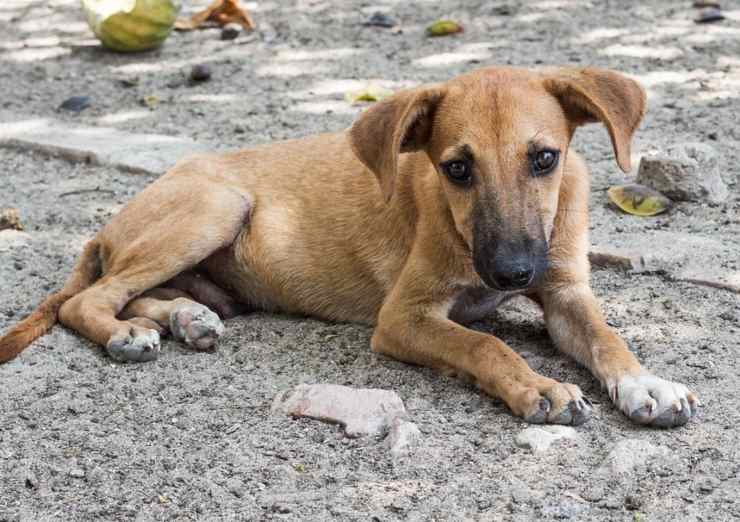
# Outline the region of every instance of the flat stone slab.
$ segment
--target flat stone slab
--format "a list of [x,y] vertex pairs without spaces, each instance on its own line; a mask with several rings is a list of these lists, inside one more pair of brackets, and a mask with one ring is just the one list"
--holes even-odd
[[740,285],[740,276],[736,270],[727,268],[726,260],[733,258],[732,245],[721,239],[700,235],[667,231],[650,231],[643,233],[623,233],[614,235],[602,244],[595,242],[589,255],[593,265],[597,267],[617,268],[636,273],[645,272],[662,272],[675,279],[698,279],[736,286]]
[[353,438],[369,435],[381,435],[387,433],[395,419],[405,417],[406,411],[401,398],[393,391],[377,389],[358,389],[334,384],[317,384],[309,385],[303,384],[277,395],[272,406],[272,411],[298,417],[306,417],[342,425],[347,436]]
[[3,114],[0,120],[0,140],[0,147],[30,150],[64,158],[68,160],[112,167],[127,172],[161,175],[180,159],[189,155],[214,149],[214,147],[186,138],[152,134],[135,134],[108,127],[75,126],[50,118],[30,117],[26,118]]

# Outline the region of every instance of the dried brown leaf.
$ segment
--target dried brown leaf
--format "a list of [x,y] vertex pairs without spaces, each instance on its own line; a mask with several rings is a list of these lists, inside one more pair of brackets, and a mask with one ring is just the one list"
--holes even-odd
[[255,25],[247,10],[243,8],[239,5],[238,0],[214,0],[206,9],[194,14],[189,18],[182,18],[177,20],[174,27],[179,30],[192,30],[197,28],[207,22],[214,22],[219,25],[223,26],[229,23],[235,23],[239,24],[247,30],[251,31],[255,29]]
[[15,230],[22,231],[24,228],[20,221],[20,216],[18,210],[14,208],[8,208],[0,210],[0,230],[11,229]]

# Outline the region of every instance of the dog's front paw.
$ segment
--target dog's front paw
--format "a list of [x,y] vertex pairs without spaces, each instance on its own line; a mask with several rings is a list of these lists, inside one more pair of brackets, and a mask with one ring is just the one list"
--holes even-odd
[[552,424],[579,425],[589,420],[592,414],[592,409],[590,401],[584,397],[579,387],[571,384],[561,383],[556,383],[546,389],[542,390],[531,389],[527,393],[530,404],[523,416],[526,422],[537,424],[547,423]]
[[179,305],[170,315],[170,330],[175,338],[198,350],[212,350],[218,339],[223,335],[225,328],[218,315],[203,305],[186,300],[183,304]]
[[619,380],[608,384],[608,390],[613,402],[631,419],[640,424],[662,427],[672,427],[684,425],[697,413],[700,402],[696,396],[685,385],[665,380],[648,373],[635,376],[624,376]]
[[108,342],[106,346],[106,350],[110,357],[120,362],[147,362],[157,359],[160,352],[160,334],[155,330],[144,328],[137,326],[133,326],[122,335],[114,335]]

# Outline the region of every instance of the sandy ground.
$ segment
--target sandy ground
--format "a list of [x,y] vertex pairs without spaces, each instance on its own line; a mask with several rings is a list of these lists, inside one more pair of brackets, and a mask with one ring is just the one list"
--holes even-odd
[[[626,338],[643,363],[663,377],[683,382],[697,391],[705,405],[699,420],[671,431],[636,428],[618,412],[588,373],[554,351],[538,312],[524,302],[513,301],[476,328],[495,333],[528,356],[531,365],[546,375],[578,384],[596,404],[595,419],[578,429],[579,436],[537,456],[515,446],[514,437],[527,425],[509,415],[505,407],[458,380],[370,353],[368,327],[257,313],[228,321],[226,335],[216,354],[195,354],[168,340],[156,364],[115,365],[92,344],[58,326],[12,362],[0,367],[0,520],[550,520],[735,520],[740,518],[737,433],[740,414],[737,349],[740,326],[740,299],[732,293],[669,281],[657,275],[628,275],[598,270],[592,280],[611,324]],[[74,1],[10,1],[0,6],[0,108],[17,113],[58,117],[73,122],[192,137],[221,147],[239,147],[346,127],[360,109],[345,103],[344,94],[371,80],[392,88],[443,79],[484,64],[588,64],[619,69],[637,76],[650,91],[650,110],[636,141],[636,153],[687,139],[713,144],[721,154],[732,196],[725,205],[682,204],[665,217],[642,219],[618,214],[607,206],[604,187],[626,180],[613,161],[606,132],[599,126],[580,130],[575,147],[585,153],[593,171],[593,243],[605,244],[626,234],[641,238],[636,247],[651,250],[654,236],[667,233],[714,240],[721,270],[737,272],[740,255],[740,173],[736,158],[740,136],[740,6],[725,1],[728,20],[713,26],[695,26],[689,1],[376,2],[273,1],[247,3],[264,31],[243,41],[222,42],[216,29],[174,35],[160,51],[135,55],[111,54],[96,47]],[[0,331],[4,331],[62,283],[84,241],[151,179],[17,151],[0,150],[0,205],[19,208],[27,232],[0,232]],[[326,382],[397,390],[424,436],[420,448],[409,457],[393,459],[380,439],[342,439],[339,428],[313,421],[269,416],[270,403],[277,392],[302,382]],[[669,450],[657,458],[635,455],[636,469],[618,476],[605,462],[614,445],[629,437]],[[424,38],[424,25],[443,16],[461,20],[467,31],[452,38]],[[57,114],[54,109],[68,96],[92,95],[93,106],[78,115]],[[360,23],[378,9],[400,21],[402,32],[364,27]],[[191,63],[208,62],[214,70],[211,82],[189,87],[184,80]],[[139,100],[153,94],[160,100],[154,111]],[[137,77],[137,85],[125,88],[119,80]],[[62,195],[69,191],[97,188],[101,191]]]

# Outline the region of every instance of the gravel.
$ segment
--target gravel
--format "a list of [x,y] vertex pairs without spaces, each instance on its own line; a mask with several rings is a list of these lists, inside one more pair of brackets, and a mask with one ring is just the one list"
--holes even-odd
[[[537,455],[516,446],[515,436],[528,426],[511,416],[504,406],[463,381],[379,356],[369,350],[370,329],[361,325],[325,323],[307,318],[257,313],[229,320],[217,353],[194,353],[167,339],[160,359],[150,364],[118,365],[87,341],[58,325],[0,371],[0,520],[399,520],[545,520],[571,517],[580,520],[730,520],[740,518],[737,431],[740,415],[737,347],[740,325],[719,316],[738,317],[740,302],[734,293],[667,280],[659,275],[600,270],[591,279],[607,317],[645,365],[660,376],[688,384],[706,404],[699,419],[677,430],[652,430],[633,425],[618,412],[590,374],[554,350],[538,311],[523,300],[512,300],[476,329],[496,334],[516,350],[529,352],[544,375],[578,384],[595,404],[594,419],[577,429],[579,441]],[[701,239],[706,268],[736,276],[740,269],[740,174],[735,157],[738,146],[740,20],[728,9],[724,21],[698,26],[689,1],[657,0],[629,3],[600,0],[557,2],[383,2],[398,31],[361,25],[380,7],[360,2],[256,2],[252,14],[260,27],[254,39],[223,41],[217,28],[173,34],[161,49],[143,54],[107,53],[94,44],[74,0],[32,3],[11,0],[0,10],[2,110],[37,118],[59,118],[73,125],[113,127],[134,134],[166,134],[231,149],[347,127],[362,107],[348,105],[343,96],[373,80],[391,88],[436,81],[487,64],[603,66],[634,74],[649,90],[649,110],[633,148],[635,154],[684,142],[712,143],[730,196],[721,204],[679,202],[669,214],[647,219],[618,214],[609,208],[604,188],[631,180],[616,167],[607,132],[597,124],[578,130],[573,147],[583,152],[592,170],[592,243],[601,245],[662,232]],[[0,149],[3,179],[0,208],[17,208],[26,231],[0,230],[0,332],[4,332],[63,282],[84,242],[154,176],[49,158],[32,152]],[[394,458],[386,444],[371,437],[346,439],[338,426],[269,413],[274,395],[301,383],[323,383],[393,390],[403,398],[410,418],[423,434],[423,441],[407,458]],[[669,449],[668,455],[641,459],[622,482],[603,463],[617,442],[632,438]],[[460,21],[466,32],[447,37],[425,38],[424,27],[442,18]],[[73,94],[89,94],[95,102],[78,114],[55,109]],[[187,83],[191,66],[207,62],[214,72],[209,82]],[[148,95],[160,101],[152,110],[139,104]],[[84,478],[71,477],[70,470],[84,470]],[[139,78],[125,88],[119,78]]]

